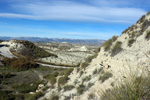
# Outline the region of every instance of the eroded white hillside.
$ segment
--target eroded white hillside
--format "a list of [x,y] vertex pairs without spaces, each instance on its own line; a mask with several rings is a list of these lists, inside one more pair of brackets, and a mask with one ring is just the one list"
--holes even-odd
[[[75,68],[74,70],[69,77],[71,79],[64,85],[71,85],[75,87],[68,91],[64,91],[63,89],[60,90],[56,83],[56,87],[52,89],[49,89],[45,96],[42,98],[40,98],[40,100],[51,97],[53,93],[57,93],[60,97],[59,100],[90,100],[90,96],[94,94],[94,99],[91,100],[94,100],[101,100],[101,95],[103,91],[106,91],[111,88],[115,85],[119,85],[119,81],[123,83],[123,79],[128,79],[128,75],[130,74],[131,70],[134,74],[139,75],[144,71],[142,70],[147,70],[149,69],[150,49],[150,15],[149,13],[144,17],[143,17],[134,25],[128,29],[124,31],[120,37],[119,37],[114,41],[112,43],[107,51],[105,50],[104,46],[103,46],[98,54],[97,58],[93,59],[89,66],[85,68]],[[104,81],[102,81],[100,77],[106,73],[112,73],[108,79]],[[84,90],[80,94],[79,88]],[[90,86],[87,85],[90,84]]]

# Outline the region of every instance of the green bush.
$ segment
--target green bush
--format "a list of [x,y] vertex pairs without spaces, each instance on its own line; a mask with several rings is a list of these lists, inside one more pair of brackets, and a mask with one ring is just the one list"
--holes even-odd
[[81,85],[80,84],[78,88],[77,86],[77,93],[80,95],[85,91],[86,87],[82,84]]
[[38,92],[34,94],[29,94],[25,95],[25,100],[36,100],[45,94],[41,92]]
[[15,98],[15,96],[10,93],[12,92],[8,91],[4,91],[0,90],[0,100],[14,100]]
[[56,94],[52,94],[50,100],[59,100],[59,96]]
[[58,83],[58,85],[63,85],[70,79],[68,77],[73,70],[72,68],[68,69],[67,69],[63,72],[61,72],[61,76],[62,74],[63,76],[59,78]]
[[102,96],[102,100],[113,100],[111,99],[116,100],[149,100],[150,98],[150,81],[149,76],[147,77],[139,76],[141,77],[131,77],[130,81],[128,80],[127,80],[119,86],[115,86],[115,87],[108,91],[105,91]]
[[104,50],[107,51],[109,50],[113,42],[117,40],[115,39],[119,38],[117,36],[113,36],[112,38],[105,42],[103,46],[104,46]]
[[98,56],[98,53],[93,54],[95,55],[89,56],[90,57],[86,58],[86,62],[90,62],[89,63],[95,58]]
[[24,93],[35,92],[38,87],[38,85],[42,82],[40,81],[37,82],[33,84],[34,85],[23,83],[13,84],[12,87],[17,91],[20,93]]
[[146,16],[144,14],[137,22],[137,23],[141,23],[144,22]]
[[128,42],[128,46],[130,46],[130,48],[135,41],[134,39],[129,39]]
[[85,62],[81,64],[81,68],[85,68],[90,64],[87,62]]
[[87,89],[88,88],[89,90],[90,87],[94,85],[94,83],[88,83]]
[[117,41],[115,45],[113,47],[111,52],[111,56],[113,56],[120,52],[122,49],[121,47],[122,43],[122,42]]
[[82,76],[84,72],[82,71],[81,70],[79,74],[81,74],[79,76],[81,77]]
[[99,81],[100,79],[102,83],[106,80],[113,76],[112,73],[108,72],[106,72],[100,76],[99,79]]
[[73,85],[68,85],[64,86],[64,91],[72,90],[74,87]]
[[148,40],[150,39],[150,31],[147,31],[146,34],[145,38]]
[[71,69],[66,69],[64,72],[65,77],[66,76],[69,76],[70,74],[73,70],[73,68],[69,68]]
[[113,42],[117,40],[118,36],[113,36],[112,39]]
[[9,72],[3,72],[0,74],[0,78],[7,79],[5,78],[9,78],[13,75]]
[[63,85],[69,80],[68,76],[62,76],[64,77],[60,77],[58,81],[58,85]]
[[57,77],[59,73],[57,72],[54,73],[46,76],[45,77],[46,79],[50,81],[50,82],[53,87],[56,82],[56,77]]
[[112,44],[112,39],[110,39],[104,43],[104,50],[107,51],[109,50]]
[[88,100],[99,100],[94,93],[90,93],[89,95],[88,93]]
[[87,76],[83,78],[82,81],[82,82],[89,81],[91,78],[91,76]]
[[97,74],[103,71],[103,67],[102,67],[98,69],[96,69],[93,71],[93,75],[96,74]]

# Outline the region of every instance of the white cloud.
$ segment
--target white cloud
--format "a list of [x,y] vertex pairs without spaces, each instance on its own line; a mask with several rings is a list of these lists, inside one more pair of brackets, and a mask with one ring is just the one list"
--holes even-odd
[[[110,7],[108,2],[104,2],[104,0],[102,0],[103,2],[97,3],[102,5],[98,6],[94,6],[85,4],[81,4],[73,2],[63,1],[44,2],[42,2],[40,1],[36,3],[33,2],[29,3],[24,3],[14,4],[10,6],[19,13],[0,13],[0,17],[17,18],[21,18],[37,20],[58,20],[73,21],[77,21],[96,22],[103,22],[122,23],[133,23],[137,20],[138,20],[140,16],[146,13],[144,10],[137,8],[129,8],[121,7],[121,8],[116,6]],[[112,5],[116,5],[118,4],[114,4]]]

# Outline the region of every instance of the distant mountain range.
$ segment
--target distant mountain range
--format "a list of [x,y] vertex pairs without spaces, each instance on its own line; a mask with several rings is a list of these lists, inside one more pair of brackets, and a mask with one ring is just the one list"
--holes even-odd
[[21,40],[27,40],[33,42],[34,42],[49,43],[47,42],[56,43],[64,43],[62,42],[70,43],[85,44],[98,45],[102,45],[105,41],[106,40],[98,39],[69,39],[61,38],[63,39],[59,38],[46,38],[32,37],[0,37],[0,40],[10,40],[14,39]]

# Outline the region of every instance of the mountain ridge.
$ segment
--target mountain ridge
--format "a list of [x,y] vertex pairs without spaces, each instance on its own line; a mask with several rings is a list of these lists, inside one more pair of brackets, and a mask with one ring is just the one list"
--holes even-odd
[[0,39],[3,40],[10,40],[14,39],[21,40],[27,40],[33,42],[38,42],[45,43],[49,42],[56,43],[60,43],[65,42],[70,43],[83,44],[100,45],[104,43],[106,41],[102,39],[75,39],[61,38],[47,38],[33,37],[9,37],[1,36]]

